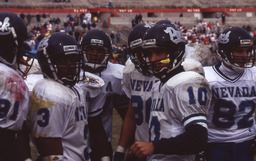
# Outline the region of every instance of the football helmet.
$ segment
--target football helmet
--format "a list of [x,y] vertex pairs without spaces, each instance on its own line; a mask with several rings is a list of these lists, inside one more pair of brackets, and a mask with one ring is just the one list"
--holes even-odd
[[130,58],[133,63],[134,64],[136,69],[141,73],[145,75],[150,75],[145,68],[145,63],[142,58],[142,50],[143,36],[146,31],[150,28],[153,27],[149,24],[139,24],[132,28],[132,29],[128,37],[128,42]]
[[[28,70],[27,66],[24,70],[20,66],[20,64],[25,64],[22,61],[24,55],[25,57],[25,53],[29,50],[24,42],[24,41],[28,39],[29,37],[28,38],[27,28],[22,19],[15,14],[11,12],[9,12],[3,11],[5,12],[0,12],[0,62],[1,62],[12,68],[16,69],[18,67],[18,69],[22,74],[26,75],[28,72],[30,68]],[[17,64],[18,66],[16,66],[16,62]],[[32,66],[32,64],[29,65]]]
[[[219,36],[218,41],[218,53],[226,63],[232,67],[233,69],[242,70],[245,68],[249,68],[254,66],[255,60],[255,47],[253,38],[250,35],[247,31],[241,28],[237,27],[232,27],[223,31],[223,33]],[[243,56],[234,54],[235,51],[243,50],[244,47],[248,50],[246,52],[247,54]]]
[[82,57],[82,53],[76,40],[71,36],[66,33],[58,32],[56,32],[46,37],[40,42],[38,47],[37,50],[37,57],[39,64],[44,76],[47,78],[53,79],[58,82],[66,86],[71,87],[75,85],[79,80],[79,78],[80,70],[83,58]]
[[[163,80],[174,70],[181,65],[182,62],[184,58],[185,48],[185,44],[186,42],[182,35],[182,34],[174,25],[168,24],[161,24],[157,25],[154,25],[152,28],[148,29],[144,35],[143,46],[143,57],[146,62],[146,66],[149,72],[154,75],[161,80]],[[149,60],[153,53],[154,50],[159,56],[162,52],[167,53],[165,57],[158,60],[153,61]]]
[[168,24],[176,26],[174,23],[168,20],[161,20],[157,22],[156,21],[155,25],[164,24]]
[[84,53],[84,62],[83,69],[88,72],[94,73],[98,73],[101,72],[107,68],[107,64],[111,53],[112,51],[112,46],[110,38],[108,35],[108,34],[101,30],[97,29],[93,29],[89,31],[83,36],[83,37],[81,41],[81,48]]

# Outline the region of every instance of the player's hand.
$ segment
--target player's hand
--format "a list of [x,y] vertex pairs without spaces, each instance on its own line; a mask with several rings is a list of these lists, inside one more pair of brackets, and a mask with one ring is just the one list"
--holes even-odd
[[119,152],[115,152],[113,157],[114,157],[113,161],[124,161],[125,153]]
[[203,151],[201,152],[197,154],[196,153],[195,161],[207,161],[205,156],[205,152]]
[[131,146],[129,154],[134,154],[136,157],[141,158],[148,156],[153,154],[154,150],[154,146],[152,142],[149,143],[145,142],[136,142]]

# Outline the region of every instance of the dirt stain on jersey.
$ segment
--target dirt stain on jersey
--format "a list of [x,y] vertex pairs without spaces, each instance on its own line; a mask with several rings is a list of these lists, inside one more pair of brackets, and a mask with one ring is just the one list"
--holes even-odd
[[55,102],[52,102],[44,100],[37,96],[36,95],[34,91],[33,90],[29,98],[29,112],[35,112],[39,109],[44,108],[50,108],[56,105]]

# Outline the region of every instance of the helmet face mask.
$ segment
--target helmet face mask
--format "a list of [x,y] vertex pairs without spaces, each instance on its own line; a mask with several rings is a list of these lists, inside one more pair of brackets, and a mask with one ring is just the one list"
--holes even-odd
[[76,80],[77,74],[79,73],[80,59],[81,59],[79,54],[74,53],[70,53],[70,54],[60,57],[62,58],[57,58],[60,60],[54,59],[55,60],[51,63],[55,64],[56,73],[58,73],[58,75],[62,80],[66,80],[68,82],[74,80]]
[[254,51],[255,50],[251,48],[253,47],[247,48],[249,47],[242,48],[242,47],[240,48],[236,48],[231,51],[230,56],[229,62],[233,65],[237,67],[245,68],[249,68],[254,66],[255,55]]
[[241,28],[236,27],[232,27],[232,28],[227,29],[219,36],[218,43],[218,52],[221,56],[226,64],[230,66],[232,69],[237,70],[239,71],[244,69],[245,68],[249,68],[254,66],[255,60],[255,48],[252,37],[250,35],[247,31]]
[[85,56],[84,54],[85,62],[84,70],[90,72],[94,73],[103,71],[107,66],[108,61],[109,57],[108,49],[102,46],[92,45],[90,46],[88,46],[83,49]]
[[82,39],[81,44],[81,48],[84,54],[84,60],[83,69],[88,72],[94,73],[98,73],[101,72],[107,68],[107,64],[111,53],[112,53],[112,46],[110,38],[104,31],[97,29],[93,29],[89,31],[88,31]]
[[44,75],[48,78],[53,79],[58,82],[66,86],[71,87],[75,85],[80,79],[80,70],[82,61],[80,60],[83,60],[82,56],[82,52],[78,48],[78,44],[75,39],[71,36],[65,33],[54,33],[44,38],[40,43],[37,50],[38,51],[37,56],[41,69]]
[[[154,75],[159,78],[164,78],[166,74],[175,69],[180,65],[183,60],[184,53],[182,52],[173,52],[173,53],[167,48],[155,47],[157,48],[150,48],[144,49],[144,56],[146,63],[148,69],[151,74]],[[151,58],[154,53],[158,58],[153,60]],[[179,62],[181,63],[178,63]]]

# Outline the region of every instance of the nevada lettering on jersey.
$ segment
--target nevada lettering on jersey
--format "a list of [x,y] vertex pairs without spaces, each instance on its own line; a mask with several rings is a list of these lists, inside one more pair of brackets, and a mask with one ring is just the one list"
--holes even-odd
[[150,92],[154,83],[158,81],[153,82],[155,81],[145,81],[133,79],[130,79],[131,85],[131,89],[135,91],[139,91]]
[[164,109],[163,98],[155,98],[157,99],[153,99],[152,102],[151,107],[151,111],[157,111],[164,112]]
[[212,94],[214,98],[224,98],[229,96],[234,97],[255,97],[256,95],[255,87],[253,86],[249,87],[222,87],[212,88]]

